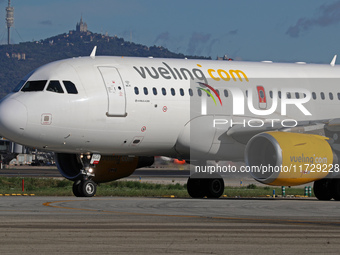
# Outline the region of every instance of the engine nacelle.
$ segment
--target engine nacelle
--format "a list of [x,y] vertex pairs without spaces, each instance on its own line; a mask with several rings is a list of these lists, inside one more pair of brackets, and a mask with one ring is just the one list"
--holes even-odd
[[255,179],[260,182],[265,184],[283,186],[290,186],[299,185],[325,178],[333,167],[333,152],[331,147],[327,141],[327,137],[316,135],[282,132],[274,132],[269,132],[261,133],[253,137],[248,143],[246,147],[245,160],[247,168]]
[[[154,161],[154,157],[139,157],[117,156],[102,156],[99,164],[95,165],[94,172],[95,175],[92,179],[94,182],[99,183],[107,182],[123,178],[129,176],[138,168],[144,167],[152,165]],[[58,169],[63,176],[68,179],[74,181],[79,180],[82,176],[81,170],[83,167],[79,155],[75,154],[58,153],[56,156],[56,161]]]

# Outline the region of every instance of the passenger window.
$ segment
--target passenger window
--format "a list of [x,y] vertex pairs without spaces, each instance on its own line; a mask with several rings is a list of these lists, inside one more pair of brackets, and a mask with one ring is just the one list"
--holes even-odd
[[210,97],[210,91],[209,89],[207,90],[209,93],[207,93],[207,97]]
[[42,91],[43,91],[47,82],[47,80],[42,80],[40,81],[28,81],[21,90],[21,91],[25,92]]
[[273,92],[271,91],[269,91],[270,98],[273,98]]
[[184,96],[184,91],[181,87],[180,91],[180,95],[183,96]]
[[265,95],[264,97],[264,94],[263,90],[260,90],[260,95],[261,99],[264,99]]
[[174,88],[171,88],[171,92],[172,96],[175,96],[175,92]]
[[333,100],[333,95],[330,91],[329,96],[330,100]]
[[295,93],[295,96],[298,100],[300,97],[299,93]]
[[189,89],[189,95],[192,96],[193,96],[193,91],[190,87]]
[[143,91],[144,89],[144,94],[147,95],[148,95],[148,90],[145,86],[144,88]]
[[157,95],[157,90],[154,86],[153,90],[153,94],[156,95]]
[[281,99],[281,91],[278,92],[279,99]]
[[216,92],[220,97],[220,93],[219,90],[216,90]]
[[290,99],[291,97],[291,93],[289,92],[287,92],[287,98]]
[[202,92],[199,88],[198,90],[198,96],[201,97],[202,96]]
[[70,81],[63,81],[63,83],[66,89],[69,94],[78,94],[77,88],[76,87],[74,83]]
[[340,99],[340,93],[337,93],[338,99],[339,101]]
[[165,97],[166,93],[166,89],[164,88],[162,88],[162,93]]
[[321,95],[321,99],[324,100],[325,98],[325,96],[323,92],[321,92],[320,95]]
[[224,96],[227,97],[228,97],[228,91],[226,90],[224,90]]
[[312,97],[315,101],[317,97],[316,98],[316,93],[314,92],[312,93]]
[[139,95],[139,91],[138,87],[134,87],[134,91],[136,95]]
[[46,90],[47,91],[58,93],[64,93],[64,92],[61,86],[59,81],[52,81],[54,80],[50,81]]

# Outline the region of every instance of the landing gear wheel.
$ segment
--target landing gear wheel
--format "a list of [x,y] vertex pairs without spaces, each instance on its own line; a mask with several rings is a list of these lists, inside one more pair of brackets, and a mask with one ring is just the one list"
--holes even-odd
[[210,198],[219,198],[224,192],[224,182],[222,178],[215,178],[213,179],[206,179],[207,183],[207,197]]
[[334,200],[340,201],[340,179],[332,179],[331,182],[331,193]]
[[318,200],[331,200],[333,196],[332,195],[331,184],[332,184],[331,180],[327,179],[322,179],[314,182],[313,188],[315,196]]
[[96,193],[96,186],[97,186],[95,182],[91,180],[84,180],[86,181],[82,181],[80,185],[80,190],[84,198],[85,197],[91,197],[95,195]]
[[193,178],[189,177],[187,183],[187,190],[189,195],[193,198],[203,198],[206,194],[206,179],[197,178]]
[[80,190],[80,186],[81,182],[79,181],[75,181],[73,184],[72,190],[74,195],[77,197],[83,197],[83,196]]

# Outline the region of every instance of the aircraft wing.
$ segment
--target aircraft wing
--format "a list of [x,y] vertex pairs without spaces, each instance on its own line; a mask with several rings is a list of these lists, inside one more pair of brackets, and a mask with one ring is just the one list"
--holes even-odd
[[[261,127],[254,127],[246,126],[246,127],[241,124],[235,125],[230,128],[226,133],[226,134],[242,144],[247,144],[250,139],[257,134],[264,132],[273,131],[282,131],[300,133],[306,133],[324,135],[324,127],[330,125],[331,121],[327,120],[319,120],[317,121],[303,121],[299,122],[295,127],[291,128],[283,128],[281,123],[271,123],[273,122],[263,124]],[[332,128],[338,128],[340,131],[340,119],[338,119],[333,122]]]

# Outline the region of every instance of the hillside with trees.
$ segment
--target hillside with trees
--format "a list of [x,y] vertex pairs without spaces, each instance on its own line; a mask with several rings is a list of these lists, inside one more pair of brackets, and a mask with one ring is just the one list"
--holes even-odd
[[83,32],[69,31],[71,32],[59,35],[43,40],[31,42],[26,42],[13,45],[0,45],[0,98],[8,94],[25,75],[31,71],[47,63],[58,60],[63,59],[81,56],[88,56],[91,52],[94,46],[98,46],[96,55],[125,56],[148,57],[148,56],[168,58],[192,58],[207,59],[206,57],[188,56],[171,52],[166,48],[159,46],[152,46],[150,47],[125,41],[121,38],[108,36],[89,32]]

